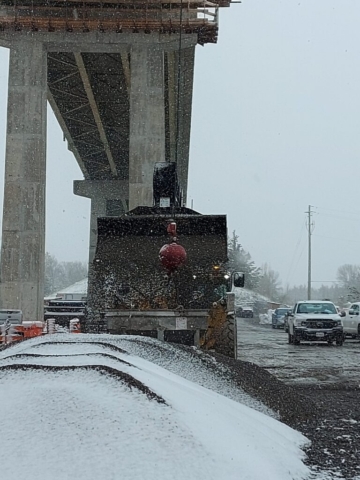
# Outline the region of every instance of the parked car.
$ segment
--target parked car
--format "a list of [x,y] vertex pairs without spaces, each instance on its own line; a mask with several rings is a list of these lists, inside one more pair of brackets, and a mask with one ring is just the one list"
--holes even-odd
[[345,335],[354,338],[360,338],[360,302],[355,302],[349,308],[348,312],[344,312],[343,321],[343,326]]
[[243,318],[253,318],[254,316],[253,308],[249,306],[241,306],[237,308],[237,315]]
[[281,307],[276,309],[275,309],[273,313],[272,314],[272,327],[273,329],[278,328],[284,328],[284,320],[289,308],[285,307]]
[[299,345],[301,341],[306,341],[315,342],[324,341],[331,344],[335,341],[337,345],[341,346],[344,341],[344,333],[342,319],[338,313],[334,304],[329,301],[321,301],[311,300],[309,301],[301,301],[296,303],[292,312],[288,317],[288,340],[290,344]]

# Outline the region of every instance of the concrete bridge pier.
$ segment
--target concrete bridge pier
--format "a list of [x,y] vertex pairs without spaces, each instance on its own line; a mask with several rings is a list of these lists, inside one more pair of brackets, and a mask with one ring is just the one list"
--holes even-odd
[[36,320],[43,319],[45,240],[45,199],[46,153],[47,87],[47,53],[44,44],[30,37],[22,40],[11,42],[10,49],[9,82],[7,116],[4,199],[2,233],[1,260],[1,281],[0,286],[1,308],[9,308],[22,309],[25,319]]
[[74,180],[74,194],[79,196],[91,198],[90,232],[89,251],[88,276],[88,307],[91,309],[98,296],[92,291],[93,285],[92,279],[93,271],[93,261],[95,256],[97,241],[97,220],[99,217],[114,216],[119,216],[125,213],[128,209],[128,182],[117,180],[94,181],[88,180]]
[[153,206],[153,172],[155,163],[165,161],[165,111],[164,88],[164,51],[162,46],[150,42],[146,45],[133,45],[131,49],[130,105],[130,128],[129,151],[129,211],[138,206]]
[[119,216],[125,213],[128,209],[128,182],[119,180],[106,180],[102,181],[90,180],[74,180],[74,194],[79,196],[91,198],[90,235],[89,250],[89,268],[95,255],[97,240],[97,220],[99,217],[112,216]]

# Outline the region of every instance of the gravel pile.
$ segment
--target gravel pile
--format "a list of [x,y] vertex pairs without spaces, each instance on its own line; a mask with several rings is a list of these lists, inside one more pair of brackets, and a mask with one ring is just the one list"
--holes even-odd
[[320,410],[319,416],[311,422],[301,422],[294,426],[312,441],[311,447],[306,451],[309,465],[319,465],[324,469],[340,474],[346,479],[360,478],[360,389],[359,385],[338,384],[319,386],[310,385],[293,388],[299,391],[317,404]]
[[360,386],[352,384],[302,385],[290,386],[281,382],[263,368],[251,363],[227,358],[216,354],[212,354],[214,358],[228,367],[231,377],[241,388],[278,413],[281,421],[304,434],[311,442],[311,446],[306,450],[307,458],[307,463],[315,473],[319,470],[329,472],[327,479],[341,478],[350,479],[360,478]]

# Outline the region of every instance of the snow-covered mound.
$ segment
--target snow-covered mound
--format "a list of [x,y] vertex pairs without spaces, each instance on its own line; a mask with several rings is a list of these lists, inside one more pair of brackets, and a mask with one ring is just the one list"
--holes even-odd
[[[180,364],[180,374],[186,370],[194,376],[202,363],[188,353],[187,363],[182,351],[156,341],[137,337],[116,337],[104,335],[58,335],[25,341],[0,353],[0,402],[2,415],[0,440],[1,462],[1,477],[5,480],[63,480],[73,478],[77,480],[143,480],[223,480],[247,479],[252,480],[294,480],[306,478],[311,474],[302,461],[304,455],[300,447],[307,443],[306,438],[273,418],[216,392],[216,380],[210,381],[211,390],[172,372]],[[164,358],[163,366],[156,365],[150,358],[157,357],[157,363],[161,363],[155,350],[161,351]],[[239,392],[240,398],[246,401],[245,393]]]
[[270,309],[266,312],[268,313],[260,314],[259,317],[259,323],[263,325],[268,324],[272,324],[272,315],[274,311],[275,310]]
[[54,299],[60,296],[67,294],[80,294],[85,297],[86,297],[87,294],[88,280],[87,278],[84,279],[79,281],[67,287],[63,288],[58,291],[53,293],[53,294],[47,296],[45,299],[46,300]]
[[247,305],[255,305],[256,303],[260,303],[266,305],[271,301],[266,297],[256,292],[243,288],[234,288],[235,298],[235,302],[236,306]]

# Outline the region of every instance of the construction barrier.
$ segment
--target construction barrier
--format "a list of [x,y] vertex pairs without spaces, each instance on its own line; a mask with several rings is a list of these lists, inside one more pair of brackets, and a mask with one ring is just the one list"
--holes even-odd
[[71,319],[70,322],[69,327],[70,333],[81,333],[81,329],[80,320],[77,318],[73,318],[75,319]]

